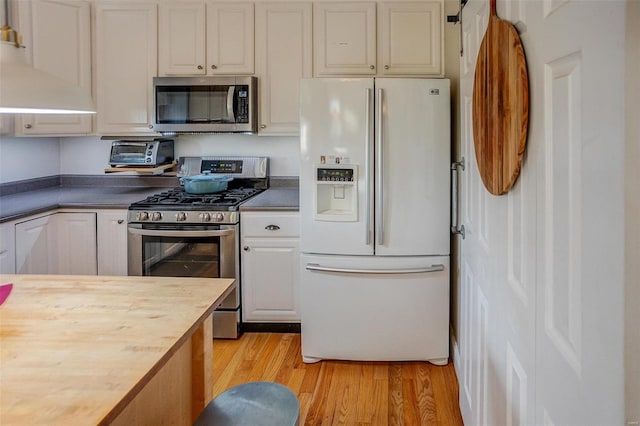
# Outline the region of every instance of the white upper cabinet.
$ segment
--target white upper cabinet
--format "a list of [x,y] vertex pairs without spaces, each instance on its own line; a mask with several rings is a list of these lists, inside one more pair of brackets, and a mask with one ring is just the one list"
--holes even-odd
[[208,74],[254,74],[254,3],[218,3],[208,2],[207,7],[207,44]]
[[158,61],[159,75],[179,75],[198,74],[202,75],[206,74],[205,43],[205,4],[201,2],[177,3],[172,2],[159,4]]
[[102,1],[95,4],[95,66],[97,113],[97,132],[106,135],[132,135],[153,133],[152,126],[153,97],[152,80],[156,75],[157,67],[157,7],[156,3]]
[[299,95],[298,82],[300,78],[310,78],[312,74],[312,2],[280,2],[276,3],[256,3],[256,72],[259,81],[260,103],[260,135],[299,135]]
[[441,23],[443,16],[443,3],[439,1],[422,2],[314,2],[314,36],[315,76],[347,75],[370,76],[413,76],[418,75],[443,76],[443,27]]
[[315,76],[336,75],[376,75],[376,2],[328,2],[326,3],[314,3],[314,25],[313,30],[315,62]]
[[254,3],[234,2],[176,2],[159,4],[159,75],[165,76],[178,75],[209,75],[254,74]]
[[378,66],[380,75],[444,75],[443,62],[443,2],[384,2],[378,4]]
[[[19,6],[20,27],[31,63],[37,69],[58,77],[91,93],[91,26],[90,2],[75,0],[26,0],[15,3]],[[89,134],[92,130],[92,115],[51,114],[17,115],[15,129],[17,136],[49,135],[68,135]]]

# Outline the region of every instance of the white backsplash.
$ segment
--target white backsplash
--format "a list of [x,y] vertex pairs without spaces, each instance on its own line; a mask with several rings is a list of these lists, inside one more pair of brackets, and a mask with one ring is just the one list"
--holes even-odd
[[57,138],[15,138],[2,136],[0,139],[0,183],[50,176],[60,174],[60,146]]
[[[64,174],[85,174],[102,175],[108,164],[111,142],[101,140],[96,135],[86,137],[42,138],[22,138],[0,137],[0,183]],[[265,137],[250,135],[189,135],[176,138],[175,152],[176,156],[202,156],[207,155],[238,156],[266,156],[270,158],[270,176],[299,176],[299,137]]]

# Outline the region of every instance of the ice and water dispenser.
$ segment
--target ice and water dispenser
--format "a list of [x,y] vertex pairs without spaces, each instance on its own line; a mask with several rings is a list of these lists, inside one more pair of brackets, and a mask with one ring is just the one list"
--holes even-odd
[[357,166],[352,164],[321,164],[315,166],[315,170],[316,182],[314,188],[315,210],[315,219],[322,221],[357,221],[358,217],[357,210],[357,199],[358,195],[357,184],[357,177],[358,175]]

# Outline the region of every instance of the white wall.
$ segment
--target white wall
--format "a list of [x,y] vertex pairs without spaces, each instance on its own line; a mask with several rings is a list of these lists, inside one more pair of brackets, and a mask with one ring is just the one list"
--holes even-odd
[[[177,157],[214,155],[223,156],[266,156],[270,158],[270,176],[297,176],[299,172],[298,162],[299,152],[299,139],[295,137],[265,137],[253,135],[188,135],[175,138],[175,153]],[[69,137],[60,139],[60,174],[102,174],[108,165],[111,142],[102,140],[98,137]]]
[[57,138],[13,138],[4,136],[0,138],[0,183],[56,175],[60,174],[60,146]]

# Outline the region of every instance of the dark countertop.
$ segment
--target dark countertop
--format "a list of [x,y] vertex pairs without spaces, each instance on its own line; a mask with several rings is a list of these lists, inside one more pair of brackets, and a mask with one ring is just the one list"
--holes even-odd
[[272,187],[267,190],[252,198],[244,203],[240,207],[240,211],[299,211],[299,191],[297,187]]
[[47,179],[53,185],[42,187],[31,182],[24,182],[21,187],[30,189],[22,191],[15,191],[13,187],[3,193],[0,197],[0,223],[13,220],[59,208],[126,209],[132,203],[177,185],[177,179],[158,178],[154,181],[149,179],[128,179],[97,176],[97,177],[70,177],[55,180]]
[[[177,179],[164,177],[134,178],[103,176],[63,176],[21,182],[17,184],[3,184],[0,193],[0,223],[13,220],[59,208],[120,209],[126,209],[132,203],[179,185]],[[240,207],[240,211],[299,211],[297,179],[275,179],[271,180],[271,188],[246,202]]]

